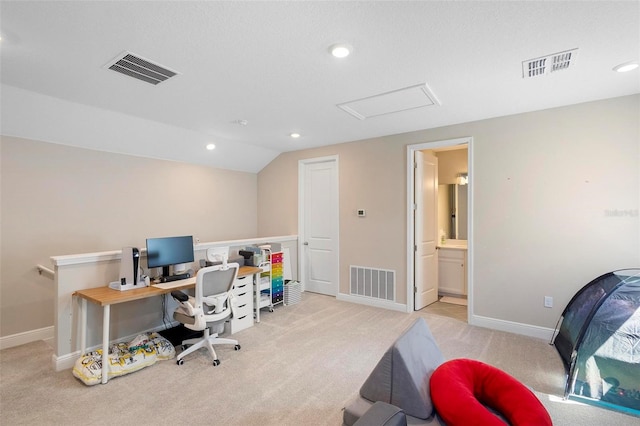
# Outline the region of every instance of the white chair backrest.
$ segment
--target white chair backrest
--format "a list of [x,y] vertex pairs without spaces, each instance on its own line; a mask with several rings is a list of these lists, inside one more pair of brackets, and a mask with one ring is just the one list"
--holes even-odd
[[198,272],[196,278],[196,304],[200,303],[203,297],[218,295],[223,295],[229,292],[233,289],[233,285],[238,273],[239,267],[238,263],[232,263],[225,265],[218,265],[202,268]]
[[229,247],[213,247],[207,249],[206,256],[208,261],[213,262],[222,262],[222,264],[226,266],[228,260],[229,254]]

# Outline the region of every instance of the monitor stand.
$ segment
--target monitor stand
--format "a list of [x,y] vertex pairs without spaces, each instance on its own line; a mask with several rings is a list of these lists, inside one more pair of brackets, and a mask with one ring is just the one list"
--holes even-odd
[[162,277],[169,277],[170,275],[170,266],[163,266],[162,269]]

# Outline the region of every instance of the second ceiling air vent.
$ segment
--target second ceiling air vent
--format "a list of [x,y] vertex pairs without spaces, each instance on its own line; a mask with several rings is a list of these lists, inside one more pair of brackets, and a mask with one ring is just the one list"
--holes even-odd
[[573,49],[541,57],[528,60],[522,62],[522,68],[523,78],[528,78],[545,75],[555,72],[567,69],[575,63],[578,49]]
[[156,85],[179,74],[179,73],[161,65],[154,63],[135,54],[125,51],[104,66],[106,68],[123,74],[151,84]]

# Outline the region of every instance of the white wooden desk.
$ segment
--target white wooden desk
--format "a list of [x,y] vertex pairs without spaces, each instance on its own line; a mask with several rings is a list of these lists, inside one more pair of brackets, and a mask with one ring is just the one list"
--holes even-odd
[[[186,289],[195,287],[196,278],[192,277],[187,279],[174,282],[171,288],[164,289],[151,286],[137,289],[122,291],[112,289],[106,286],[76,291],[72,294],[80,299],[81,356],[85,354],[86,350],[87,316],[87,309],[86,302],[89,301],[103,307],[102,355],[102,384],[108,383],[108,361],[110,318],[110,307],[113,305],[147,298],[157,296],[161,296],[176,290]],[[253,275],[260,273],[262,269],[252,266],[243,266],[239,268],[238,277]]]

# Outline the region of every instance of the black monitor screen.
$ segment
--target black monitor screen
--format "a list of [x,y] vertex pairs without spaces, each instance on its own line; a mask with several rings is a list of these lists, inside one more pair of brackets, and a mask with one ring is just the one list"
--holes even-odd
[[167,267],[171,265],[186,263],[194,261],[194,253],[193,240],[192,236],[181,236],[177,237],[151,238],[146,240],[147,252],[147,262],[149,268],[162,267]]

